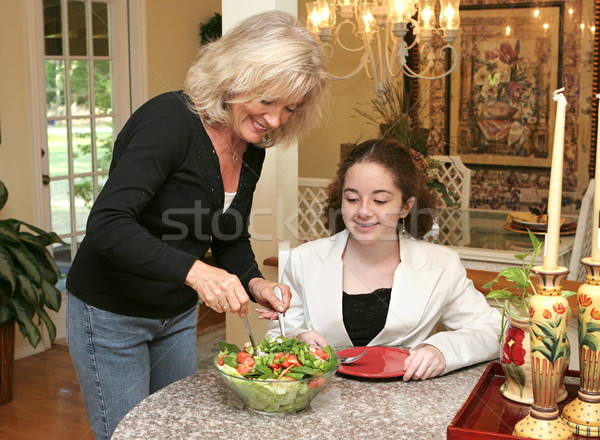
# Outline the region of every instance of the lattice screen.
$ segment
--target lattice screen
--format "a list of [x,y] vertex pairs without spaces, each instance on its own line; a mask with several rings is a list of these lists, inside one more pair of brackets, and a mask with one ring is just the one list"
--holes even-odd
[[299,178],[299,182],[298,193],[299,197],[298,204],[299,209],[298,220],[298,235],[299,243],[313,240],[324,237],[329,236],[329,232],[325,226],[327,219],[327,214],[323,212],[327,196],[326,189],[330,182],[328,179],[304,178]]
[[461,208],[468,209],[470,204],[471,170],[465,166],[460,157],[456,156],[449,156],[437,155],[432,157],[441,163],[442,166],[440,170],[440,181],[445,184],[448,190],[452,192],[455,200],[459,203]]

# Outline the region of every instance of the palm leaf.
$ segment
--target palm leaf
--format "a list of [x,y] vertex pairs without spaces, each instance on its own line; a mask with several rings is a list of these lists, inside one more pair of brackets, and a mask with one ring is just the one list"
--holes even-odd
[[14,292],[16,285],[16,275],[13,263],[12,256],[0,243],[0,278],[7,281],[10,286],[10,293]]
[[15,319],[21,332],[29,341],[34,348],[38,345],[41,339],[41,335],[38,328],[33,322],[34,310],[27,307],[21,302],[16,301],[12,298],[5,298],[11,303]]
[[47,281],[48,280],[42,279],[42,290],[43,294],[42,296],[44,304],[52,310],[58,312],[60,308],[61,302],[61,293],[54,285]]
[[18,287],[15,293],[20,293],[21,295],[26,301],[34,306],[38,306],[40,301],[38,289],[33,284],[28,277],[21,273],[17,273]]
[[48,315],[45,310],[39,308],[37,312],[41,320],[45,325],[47,329],[50,341],[53,343],[56,337],[56,327]]
[[8,247],[9,252],[12,254],[19,263],[23,270],[35,285],[39,287],[41,286],[42,274],[40,269],[35,259],[26,249],[24,245],[13,247]]
[[19,237],[25,245],[27,249],[35,258],[41,269],[43,277],[53,284],[56,284],[60,278],[60,272],[55,261],[41,239],[38,237],[26,232],[20,232]]
[[0,209],[2,209],[6,203],[6,202],[8,198],[8,191],[5,185],[0,180]]
[[19,243],[18,235],[12,226],[12,222],[9,220],[2,220],[0,223],[0,242],[7,244],[12,243]]

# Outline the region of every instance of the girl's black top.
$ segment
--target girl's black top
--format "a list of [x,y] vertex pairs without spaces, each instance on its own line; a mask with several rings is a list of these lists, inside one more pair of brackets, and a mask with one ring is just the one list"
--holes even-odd
[[342,302],[343,321],[347,332],[354,346],[367,346],[384,328],[389,308],[391,293],[391,288],[380,288],[370,293],[362,294],[348,294],[344,291]]

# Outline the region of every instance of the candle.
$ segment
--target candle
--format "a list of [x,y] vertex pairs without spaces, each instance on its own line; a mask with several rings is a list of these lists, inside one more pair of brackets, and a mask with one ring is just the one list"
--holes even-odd
[[555,121],[555,127],[548,199],[547,229],[543,262],[543,268],[547,270],[556,270],[558,265],[558,252],[560,233],[562,190],[564,143],[564,136],[566,112],[567,101],[563,94],[564,88],[554,91],[553,98],[557,103],[557,111]]
[[[595,173],[594,196],[593,210],[592,239],[591,259],[596,262],[600,262],[600,245],[598,242],[598,235],[600,208],[600,132],[597,132],[597,139],[596,152]],[[598,115],[597,124],[600,123],[600,102],[598,108]],[[595,95],[597,99],[600,99],[600,93]],[[585,221],[585,219],[581,219],[578,221]]]

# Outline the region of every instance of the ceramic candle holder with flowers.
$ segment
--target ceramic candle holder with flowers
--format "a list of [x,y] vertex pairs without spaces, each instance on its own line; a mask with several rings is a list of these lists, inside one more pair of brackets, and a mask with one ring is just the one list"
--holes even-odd
[[[567,320],[570,312],[568,308],[562,307],[558,310],[548,311],[556,315],[555,320],[548,326],[541,323],[533,323],[533,332],[530,332],[530,313],[529,300],[536,291],[536,287],[532,281],[532,274],[531,270],[537,257],[543,249],[543,244],[532,232],[528,230],[532,248],[526,253],[514,255],[522,263],[520,267],[509,267],[500,272],[496,278],[482,287],[492,290],[485,297],[493,299],[503,308],[502,330],[500,339],[501,357],[501,363],[506,379],[500,391],[507,398],[521,403],[532,404],[533,400],[531,365],[531,338],[535,336],[536,332],[545,336],[545,348],[552,359],[564,357],[565,372],[568,364],[570,353],[569,346],[559,337],[554,337],[553,326],[558,326],[563,320]],[[558,401],[564,400],[568,394],[562,384],[558,394]],[[577,293],[563,290],[561,295],[566,298]],[[502,282],[502,288],[497,288],[503,278],[508,284]],[[529,263],[526,261],[530,255]]]

